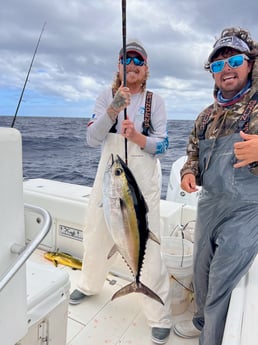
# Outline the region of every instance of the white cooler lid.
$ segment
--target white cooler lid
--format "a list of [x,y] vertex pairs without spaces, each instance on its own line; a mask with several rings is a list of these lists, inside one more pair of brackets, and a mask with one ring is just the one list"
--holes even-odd
[[70,286],[69,275],[65,270],[57,268],[56,267],[38,263],[28,260],[26,264],[27,292],[27,304],[28,316],[30,320],[30,323],[34,323],[40,319],[45,316],[58,305],[66,299],[68,299]]

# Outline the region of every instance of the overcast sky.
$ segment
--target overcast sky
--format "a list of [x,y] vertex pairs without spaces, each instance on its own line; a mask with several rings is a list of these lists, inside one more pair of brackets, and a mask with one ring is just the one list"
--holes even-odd
[[[101,90],[110,85],[117,69],[118,53],[122,45],[122,17],[121,0],[8,0],[2,4],[0,14],[0,115],[14,115],[43,24],[46,24],[19,110],[18,115],[45,116],[91,117],[95,100]],[[204,70],[203,66],[216,39],[225,27],[236,26],[248,29],[257,41],[258,31],[257,19],[258,9],[257,0],[216,0],[127,0],[126,35],[128,39],[136,38],[142,42],[148,52],[149,57],[150,75],[147,87],[161,94],[165,100],[169,119],[194,119],[203,108],[212,102],[213,81],[210,73]]]

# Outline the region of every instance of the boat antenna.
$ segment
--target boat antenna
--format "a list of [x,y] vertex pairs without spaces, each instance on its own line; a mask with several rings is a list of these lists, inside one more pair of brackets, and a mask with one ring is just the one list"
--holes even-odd
[[24,83],[23,87],[18,103],[13,120],[11,126],[11,128],[13,128],[15,123],[18,112],[23,96],[26,86],[30,73],[37,51],[41,38],[42,35],[46,25],[46,21],[43,25],[38,41],[32,58],[28,72]]
[[[123,51],[123,62],[124,60],[123,67],[123,85],[126,86],[126,62],[125,64],[126,58],[126,0],[122,0],[122,33]],[[128,165],[127,144],[127,138],[125,138],[125,161],[126,165]],[[127,108],[125,108],[124,111],[124,119],[128,118],[127,117]]]

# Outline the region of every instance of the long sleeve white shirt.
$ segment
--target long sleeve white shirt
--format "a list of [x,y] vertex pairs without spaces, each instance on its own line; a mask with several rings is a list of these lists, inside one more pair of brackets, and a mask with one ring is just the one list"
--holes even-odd
[[[144,151],[155,155],[164,154],[168,147],[167,124],[167,116],[163,99],[157,94],[153,92],[151,108],[151,127],[148,132],[148,136],[146,138],[146,143]],[[110,88],[103,91],[99,96],[96,101],[93,115],[88,124],[87,131],[87,142],[90,146],[95,147],[102,144],[114,123],[107,114],[107,109],[113,100],[112,89]],[[130,104],[127,108],[127,117],[134,122],[135,128],[137,131],[142,132],[143,126],[145,107],[146,90],[145,92],[131,95],[131,100]],[[121,133],[121,124],[124,118],[124,111],[119,113],[116,127],[117,133]]]

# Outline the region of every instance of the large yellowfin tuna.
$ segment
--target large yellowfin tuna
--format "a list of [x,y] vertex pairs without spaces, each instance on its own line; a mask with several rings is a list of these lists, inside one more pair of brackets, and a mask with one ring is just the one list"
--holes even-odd
[[149,230],[147,218],[148,208],[144,198],[140,190],[132,173],[123,160],[117,155],[115,159],[112,154],[105,170],[103,185],[103,204],[105,220],[109,230],[115,243],[108,256],[110,258],[115,252],[119,252],[129,267],[134,277],[134,281],[122,288],[113,295],[112,299],[133,292],[140,292],[150,297],[163,304],[164,304],[160,297],[154,292],[140,281],[140,275],[144,259],[147,240],[150,238],[159,244],[159,241],[153,233]]

